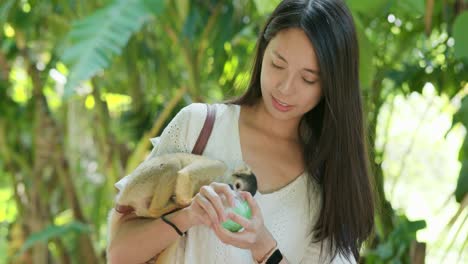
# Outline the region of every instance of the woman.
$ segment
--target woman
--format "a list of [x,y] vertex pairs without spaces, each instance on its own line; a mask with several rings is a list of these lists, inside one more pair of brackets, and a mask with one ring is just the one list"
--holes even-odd
[[[181,250],[174,258],[174,263],[356,263],[361,245],[372,232],[374,212],[372,186],[369,173],[358,72],[358,47],[353,20],[345,4],[339,0],[284,0],[273,12],[258,40],[255,60],[250,83],[245,94],[239,98],[224,104],[217,104],[217,118],[204,155],[225,161],[232,169],[246,162],[257,176],[258,193],[253,197],[247,193],[242,193],[252,209],[254,217],[250,220],[232,214],[224,215],[220,195],[231,197],[228,185],[217,183],[202,187],[190,206],[166,216],[179,230],[188,234],[179,246]],[[109,249],[109,258],[112,263],[142,263],[172,244],[179,236],[172,227],[161,220],[145,220],[125,215]],[[179,112],[162,134],[151,155],[176,152],[189,152],[194,145],[206,114],[204,104],[192,104]],[[243,225],[245,230],[239,233],[230,233],[218,225],[228,218]]]

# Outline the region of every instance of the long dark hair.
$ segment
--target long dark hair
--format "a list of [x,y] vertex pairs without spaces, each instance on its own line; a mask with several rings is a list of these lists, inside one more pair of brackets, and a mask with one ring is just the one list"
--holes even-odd
[[264,52],[269,42],[279,31],[289,28],[300,28],[305,32],[314,47],[320,71],[320,78],[323,96],[319,104],[303,116],[298,130],[299,135],[304,127],[311,132],[307,137],[301,136],[301,142],[304,152],[304,158],[306,169],[310,178],[309,182],[314,181],[321,186],[323,199],[320,214],[314,226],[314,238],[312,242],[328,240],[333,259],[338,252],[347,258],[352,253],[355,259],[359,261],[359,251],[362,245],[373,232],[374,220],[374,187],[370,173],[359,80],[358,62],[359,58],[358,44],[353,19],[346,5],[340,0],[284,0],[278,5],[269,18],[258,40],[251,79],[246,92],[238,98],[227,102],[242,105],[252,105],[261,100],[260,76]]

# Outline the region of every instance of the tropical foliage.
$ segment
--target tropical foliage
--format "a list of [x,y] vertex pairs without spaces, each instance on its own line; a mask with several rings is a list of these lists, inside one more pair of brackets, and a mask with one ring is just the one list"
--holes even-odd
[[[5,0],[0,3],[0,131],[0,234],[5,237],[0,243],[0,255],[7,256],[4,263],[103,263],[105,258],[106,216],[112,205],[114,183],[144,159],[151,147],[149,138],[156,136],[180,108],[194,101],[210,102],[219,101],[241,93],[247,83],[257,35],[267,16],[278,2],[267,0],[178,0],[104,0],[82,1],[48,0]],[[412,221],[394,209],[387,196],[385,180],[389,173],[382,169],[390,143],[387,137],[388,126],[382,120],[384,108],[398,98],[422,93],[429,83],[439,96],[461,101],[459,109],[453,116],[453,129],[468,125],[468,102],[466,98],[468,73],[468,2],[463,0],[419,0],[409,1],[387,0],[347,0],[357,25],[361,50],[361,79],[366,109],[373,167],[381,208],[376,218],[376,233],[363,253],[365,263],[417,263],[417,258],[424,258],[424,244],[417,241],[416,232],[426,226],[424,220]],[[467,229],[465,223],[468,217],[468,139],[464,140],[459,153],[461,168],[457,182],[453,182],[453,194],[445,193],[458,203],[458,211],[447,225],[447,230],[457,229],[444,239],[461,244],[460,253],[466,247],[468,240],[462,235]],[[382,138],[384,144],[377,144],[378,138]]]

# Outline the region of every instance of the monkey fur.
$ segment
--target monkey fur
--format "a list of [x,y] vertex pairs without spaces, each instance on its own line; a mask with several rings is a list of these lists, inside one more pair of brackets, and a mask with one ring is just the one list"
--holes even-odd
[[[120,217],[132,213],[139,217],[158,218],[164,214],[176,209],[183,208],[191,204],[192,199],[202,186],[215,182],[228,183],[235,190],[249,191],[253,196],[257,190],[257,182],[254,174],[246,167],[242,167],[229,174],[224,162],[197,155],[186,153],[174,153],[157,156],[149,159],[140,164],[127,178],[124,186],[117,195],[115,201],[116,205],[109,214],[108,244],[115,234]],[[156,263],[168,263],[166,259],[174,253],[178,241],[177,240],[157,256]]]

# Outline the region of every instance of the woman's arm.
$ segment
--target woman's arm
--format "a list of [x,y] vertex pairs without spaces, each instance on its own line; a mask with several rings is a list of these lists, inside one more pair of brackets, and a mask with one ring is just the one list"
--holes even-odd
[[[173,228],[159,219],[143,219],[131,214],[120,219],[117,228],[116,234],[110,243],[107,257],[109,263],[113,264],[126,263],[144,263],[162,251],[175,241],[179,236]],[[189,229],[192,225],[191,215],[187,209],[183,209],[167,216],[167,219],[172,222],[183,232]]]
[[[123,263],[127,264],[138,263],[142,263],[147,261],[159,253],[173,243],[179,236],[173,228],[160,219],[154,220],[137,218],[135,215],[121,218],[116,226],[116,231],[110,243],[108,250],[109,254],[108,258],[110,263],[114,264]],[[213,189],[203,186],[201,192],[197,193],[189,206],[166,216],[166,219],[176,225],[180,231],[184,232],[192,227],[200,225],[211,226],[215,223],[220,224],[222,221],[224,210],[220,199],[218,195],[222,193],[233,204],[233,195],[229,186],[225,184],[212,183]],[[203,195],[209,189],[215,191],[217,199],[210,201]],[[217,204],[214,208],[211,203]],[[209,199],[214,199],[211,194]]]
[[[272,254],[277,247],[277,243],[269,231],[265,228],[265,230],[264,234],[260,237],[259,241],[255,244],[255,246],[251,248],[252,257],[254,258],[256,264],[257,263],[264,263]],[[282,260],[278,263],[281,264],[289,264],[289,262],[283,254]],[[280,247],[279,250],[281,251]]]

